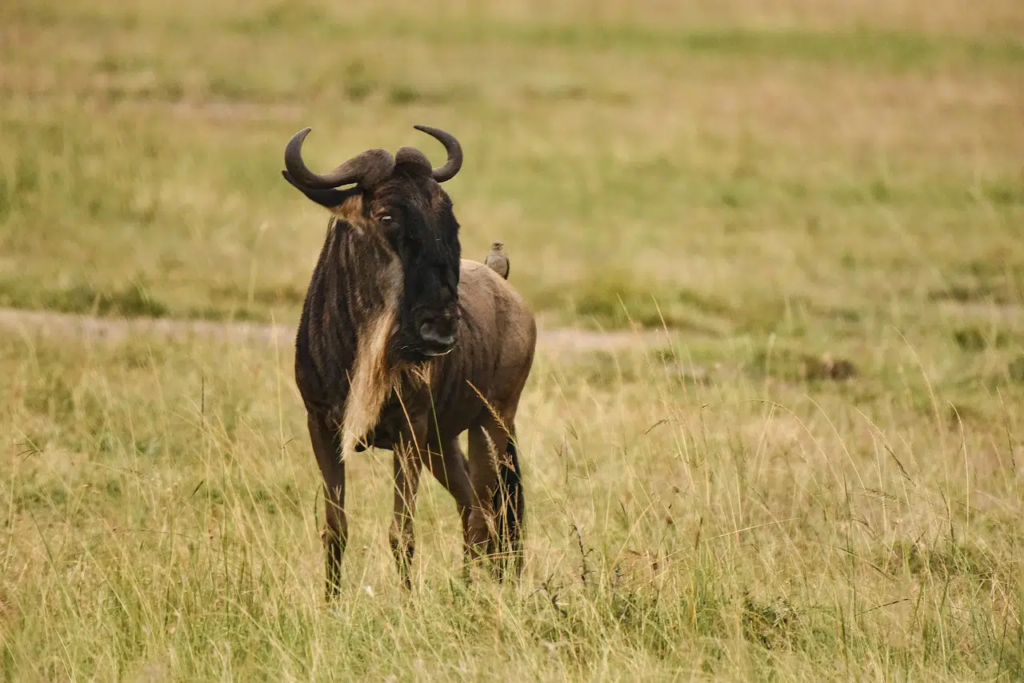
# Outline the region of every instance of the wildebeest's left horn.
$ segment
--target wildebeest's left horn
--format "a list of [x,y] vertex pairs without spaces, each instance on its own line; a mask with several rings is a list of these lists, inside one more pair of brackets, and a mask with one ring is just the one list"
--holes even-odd
[[440,129],[422,125],[415,125],[416,129],[426,133],[441,142],[449,155],[446,162],[442,167],[432,169],[432,177],[439,183],[444,182],[455,176],[461,168],[463,161],[463,152],[460,144],[454,136]]
[[363,187],[370,188],[386,178],[393,172],[394,160],[390,153],[382,149],[372,149],[364,152],[343,163],[327,174],[317,174],[308,169],[302,158],[301,151],[303,142],[311,129],[307,127],[295,134],[286,146],[285,155],[285,166],[292,178],[301,185],[311,189],[329,189],[356,182]]

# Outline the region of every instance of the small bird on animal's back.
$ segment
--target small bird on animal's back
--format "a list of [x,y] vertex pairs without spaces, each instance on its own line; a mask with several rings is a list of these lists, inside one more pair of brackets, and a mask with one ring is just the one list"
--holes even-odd
[[485,260],[485,265],[489,267],[505,279],[508,279],[510,268],[509,260],[503,249],[503,242],[499,241],[492,242],[491,250]]

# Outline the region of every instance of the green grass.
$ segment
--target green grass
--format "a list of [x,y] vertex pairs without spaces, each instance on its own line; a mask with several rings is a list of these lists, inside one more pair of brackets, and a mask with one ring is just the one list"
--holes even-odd
[[452,130],[467,150],[464,171],[450,182],[467,257],[480,258],[500,238],[514,262],[512,280],[547,326],[669,328],[669,341],[649,351],[541,352],[525,396],[519,426],[528,498],[528,564],[520,586],[461,582],[459,524],[452,502],[433,482],[423,485],[413,594],[402,593],[388,551],[390,457],[367,451],[350,466],[351,541],[339,604],[322,604],[319,480],[291,370],[291,349],[212,340],[88,340],[0,330],[0,510],[0,670],[5,680],[419,679],[1024,680],[1024,535],[1021,487],[1024,482],[1024,125],[1024,7],[1016,0],[826,3],[802,0],[764,7],[735,2],[483,2],[182,2],[13,0],[0,9],[0,306],[93,315],[295,322],[324,233],[327,216],[280,179],[284,142],[309,124],[309,164],[325,169],[366,148],[415,144],[439,161],[441,147],[411,128],[421,122]]
[[[1024,261],[1012,228],[1023,220],[1019,78],[1023,68],[1020,40],[1000,34],[916,32],[902,22],[788,26],[765,29],[705,19],[637,14],[628,22],[577,21],[586,11],[557,19],[448,11],[425,22],[410,8],[382,15],[365,7],[344,14],[318,4],[185,5],[158,9],[113,2],[75,10],[48,3],[15,3],[6,9],[9,40],[0,47],[5,66],[0,128],[0,288],[123,291],[140,280],[171,315],[295,317],[299,302],[278,292],[303,292],[326,217],[279,178],[283,144],[296,129],[311,124],[310,160],[325,167],[368,146],[418,144],[436,158],[438,146],[410,128],[420,121],[446,126],[462,137],[468,153],[465,171],[449,184],[464,227],[466,254],[480,258],[493,238],[506,241],[529,300],[562,321],[574,318],[573,302],[551,290],[602,300],[605,311],[618,300],[600,275],[607,270],[646,274],[642,287],[669,302],[688,290],[772,307],[788,298],[860,297],[857,305],[875,303],[908,288],[940,286],[953,270],[994,256],[1018,273]],[[775,278],[762,262],[781,256],[790,272]],[[602,314],[600,324],[622,324],[621,318]],[[892,272],[908,258],[914,267]]]

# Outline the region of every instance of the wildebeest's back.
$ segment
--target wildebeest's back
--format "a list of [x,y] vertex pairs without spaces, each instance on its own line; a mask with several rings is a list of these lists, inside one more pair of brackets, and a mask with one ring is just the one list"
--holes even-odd
[[[448,409],[439,412],[441,438],[450,438],[468,428],[484,408],[477,391],[496,407],[511,405],[517,401],[530,372],[536,346],[536,323],[525,302],[510,284],[485,265],[462,259],[459,289],[459,298],[462,320],[458,344],[451,354],[440,361],[434,375],[434,404]],[[455,406],[465,406],[456,411],[450,409]]]

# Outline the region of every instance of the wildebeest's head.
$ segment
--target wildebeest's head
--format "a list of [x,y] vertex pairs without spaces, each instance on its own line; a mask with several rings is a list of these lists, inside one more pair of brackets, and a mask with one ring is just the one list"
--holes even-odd
[[[440,185],[457,174],[462,164],[462,149],[455,137],[444,131],[426,126],[415,127],[442,142],[449,156],[443,166],[434,169],[425,155],[415,148],[402,147],[395,157],[383,149],[368,150],[345,162],[329,173],[321,175],[310,171],[302,160],[301,149],[309,127],[295,134],[286,147],[284,177],[311,200],[330,209],[337,219],[336,229],[346,231],[356,252],[366,255],[372,252],[392,262],[397,257],[403,278],[401,302],[397,306],[397,335],[391,344],[401,360],[420,361],[449,352],[456,344],[459,313],[457,297],[461,258],[457,223],[450,198]],[[355,183],[353,188],[337,189]]]

